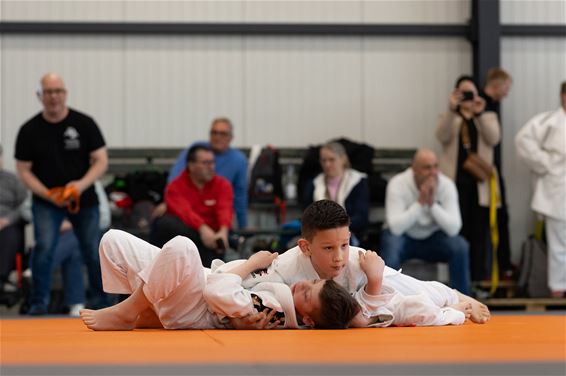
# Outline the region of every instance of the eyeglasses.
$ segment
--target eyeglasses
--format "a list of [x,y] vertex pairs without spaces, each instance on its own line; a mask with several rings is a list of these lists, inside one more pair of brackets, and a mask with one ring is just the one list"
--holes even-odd
[[215,164],[215,161],[213,160],[202,160],[198,161],[194,161],[197,163],[207,166],[211,166]]
[[62,94],[66,93],[66,89],[61,88],[57,88],[55,89],[44,89],[39,91],[39,95],[41,96],[58,95],[62,95]]
[[227,131],[221,131],[211,130],[210,133],[211,136],[216,136],[227,137],[231,136],[231,133]]

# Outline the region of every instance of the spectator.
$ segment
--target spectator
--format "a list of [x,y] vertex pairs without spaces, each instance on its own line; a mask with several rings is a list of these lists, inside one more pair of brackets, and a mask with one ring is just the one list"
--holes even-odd
[[427,149],[419,149],[415,154],[411,167],[393,177],[388,184],[386,194],[386,227],[381,234],[381,255],[387,265],[398,270],[404,261],[415,258],[433,262],[448,262],[451,286],[464,294],[470,294],[469,249],[467,241],[458,234],[462,223],[460,213],[456,186],[448,177],[438,172],[438,161],[434,152]]
[[524,127],[516,135],[515,142],[518,154],[531,170],[535,178],[535,186],[531,206],[534,211],[543,215],[545,219],[546,237],[548,248],[548,285],[554,297],[562,297],[566,295],[566,178],[566,81],[561,84],[561,107],[557,110],[541,113],[530,119]]
[[350,228],[353,234],[351,240],[352,245],[357,246],[367,226],[369,218],[369,208],[370,204],[368,179],[366,174],[350,168],[350,164],[348,156],[343,145],[337,142],[331,142],[322,146],[320,150],[320,162],[323,172],[316,176],[309,184],[304,192],[303,206],[305,208],[315,201],[326,199],[337,202],[346,210],[351,219],[351,223]]
[[[455,89],[449,95],[449,111],[444,113],[440,117],[436,131],[436,135],[442,146],[443,152],[440,158],[439,163],[440,171],[455,181],[459,197],[459,203],[462,220],[462,228],[460,233],[468,242],[470,246],[470,256],[471,276],[472,280],[477,281],[487,279],[492,268],[491,246],[489,220],[490,192],[489,181],[478,182],[463,166],[470,152],[476,153],[488,164],[493,164],[493,148],[500,140],[500,129],[495,112],[485,112],[485,101],[478,94],[476,87],[472,78],[468,76],[462,76],[457,81]],[[464,144],[462,137],[469,139]]]
[[198,247],[204,267],[209,267],[213,259],[223,255],[223,251],[228,244],[228,233],[233,215],[233,192],[229,182],[225,178],[215,175],[214,169],[215,159],[211,148],[204,145],[195,145],[189,149],[187,156],[186,170],[167,186],[165,194],[165,202],[167,206],[167,213],[156,220],[153,230],[152,241],[156,246],[161,247],[168,241],[178,235],[186,236],[195,242]]
[[[79,311],[85,307],[85,290],[83,278],[82,260],[79,241],[72,230],[72,223],[66,219],[61,223],[59,239],[55,248],[53,259],[53,272],[60,267],[63,284],[63,296],[64,307],[56,307],[56,309],[67,309],[70,316],[75,317],[79,317]],[[104,233],[110,226],[111,217],[109,203],[105,190],[100,181],[96,181],[94,185],[99,204],[100,222],[99,222],[101,233]],[[24,204],[22,210],[22,215],[28,222],[32,222],[31,200],[27,199]]]
[[8,277],[10,272],[14,269],[16,253],[24,248],[23,226],[21,221],[20,208],[26,197],[26,189],[16,175],[3,169],[3,155],[2,148],[0,145],[0,250],[0,294],[15,292],[15,287],[8,283]]
[[17,170],[24,183],[33,193],[32,206],[35,241],[33,260],[31,265],[33,286],[29,314],[38,315],[47,313],[50,298],[51,278],[54,250],[59,237],[59,230],[64,218],[68,218],[73,225],[73,230],[80,241],[83,260],[87,266],[92,300],[89,304],[93,307],[103,307],[108,305],[108,298],[102,289],[98,248],[100,237],[98,202],[93,184],[106,170],[108,161],[104,139],[98,127],[92,118],[66,106],[67,92],[62,78],[55,73],[48,73],[41,78],[41,88],[37,94],[43,105],[43,111],[26,122],[19,131],[16,141],[15,154]]
[[[512,278],[514,273],[514,269],[511,262],[511,257],[509,233],[509,224],[505,184],[502,165],[502,140],[503,132],[501,132],[501,140],[494,148],[494,164],[497,168],[499,179],[499,185],[501,193],[501,206],[498,210],[497,215],[499,238],[499,244],[497,252],[499,266],[501,274],[504,278]],[[483,91],[480,95],[486,102],[485,111],[494,111],[497,115],[500,126],[504,126],[501,121],[500,106],[501,101],[507,96],[512,85],[512,77],[504,70],[500,68],[491,68],[487,73],[485,84]]]
[[[194,144],[202,144],[208,146],[213,150],[215,159],[215,168],[216,174],[224,177],[231,183],[234,194],[234,201],[233,205],[236,215],[239,227],[243,228],[247,227],[247,211],[248,203],[247,180],[247,160],[244,154],[237,149],[230,147],[230,144],[233,139],[233,126],[231,122],[228,118],[217,118],[212,121],[209,142],[198,142]],[[174,180],[185,169],[187,156],[189,147],[179,154],[178,158],[169,172],[168,183]]]

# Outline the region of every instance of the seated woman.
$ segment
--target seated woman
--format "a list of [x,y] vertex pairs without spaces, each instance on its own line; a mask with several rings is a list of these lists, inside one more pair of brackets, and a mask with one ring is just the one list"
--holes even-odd
[[320,150],[320,161],[323,172],[314,178],[312,182],[306,187],[303,198],[303,207],[305,208],[313,202],[324,199],[328,199],[336,202],[346,209],[347,214],[351,217],[351,224],[350,229],[353,234],[351,242],[354,246],[359,245],[359,241],[369,221],[369,210],[370,204],[369,187],[367,175],[351,168],[348,156],[342,144],[335,142],[331,142],[322,146]]

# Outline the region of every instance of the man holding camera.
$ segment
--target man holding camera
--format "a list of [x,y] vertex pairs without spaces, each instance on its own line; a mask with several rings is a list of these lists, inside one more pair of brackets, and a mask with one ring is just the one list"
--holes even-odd
[[199,250],[202,262],[205,267],[209,267],[213,259],[222,257],[228,242],[228,232],[232,222],[233,212],[233,191],[229,181],[222,177],[215,175],[215,164],[214,153],[208,146],[197,144],[189,149],[186,161],[186,169],[167,186],[165,194],[167,213],[156,220],[152,235],[152,243],[160,247],[178,234],[192,239]]

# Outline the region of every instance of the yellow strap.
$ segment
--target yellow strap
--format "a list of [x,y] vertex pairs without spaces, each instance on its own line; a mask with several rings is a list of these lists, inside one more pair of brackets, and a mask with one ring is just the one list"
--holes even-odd
[[499,237],[497,219],[497,204],[498,200],[497,193],[497,181],[496,183],[497,175],[492,173],[490,180],[490,196],[489,217],[490,231],[491,235],[492,255],[491,285],[490,294],[494,294],[498,287],[499,279],[499,273],[497,252],[499,243]]
[[535,223],[535,231],[534,233],[535,239],[540,240],[538,241],[542,240],[543,236],[544,224],[544,220],[540,219],[537,219]]

